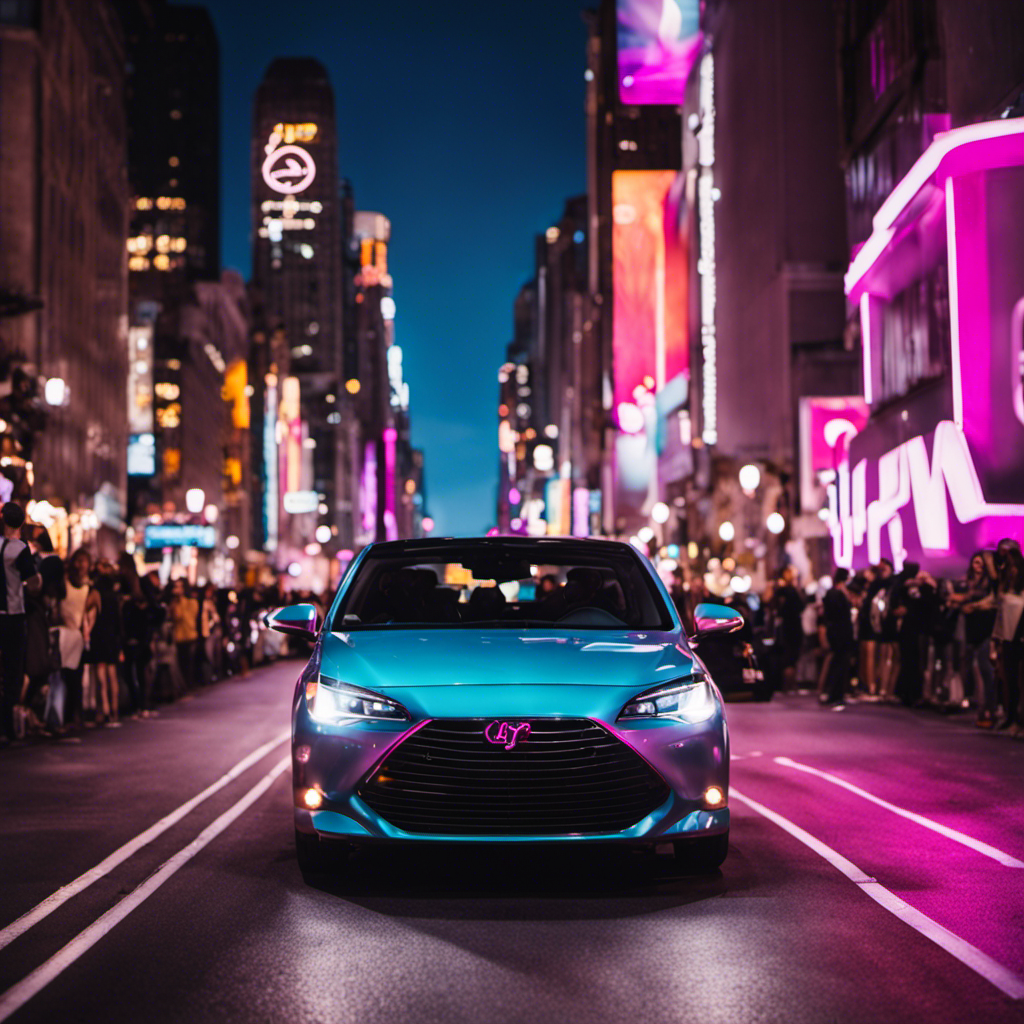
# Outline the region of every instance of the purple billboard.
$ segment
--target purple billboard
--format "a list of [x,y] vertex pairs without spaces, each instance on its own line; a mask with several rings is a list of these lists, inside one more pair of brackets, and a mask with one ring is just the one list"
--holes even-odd
[[619,90],[621,103],[635,105],[658,104],[682,104],[685,85],[691,69],[699,55],[701,43],[699,0],[617,0],[617,30]]
[[[1024,121],[1017,119],[974,124],[938,135],[874,216],[872,235],[856,254],[846,275],[847,297],[861,319],[865,400],[875,408],[865,431],[850,438],[830,491],[830,521],[837,564],[858,567],[889,557],[898,566],[910,558],[937,572],[961,572],[972,552],[1006,537],[1024,536],[1024,258],[1018,227],[1024,220]],[[902,395],[892,382],[909,379],[897,359],[921,359],[913,345],[923,338],[933,351],[948,350],[948,371]],[[912,317],[906,296],[934,292],[939,281],[942,316]],[[896,348],[892,342],[899,324],[910,325]]]

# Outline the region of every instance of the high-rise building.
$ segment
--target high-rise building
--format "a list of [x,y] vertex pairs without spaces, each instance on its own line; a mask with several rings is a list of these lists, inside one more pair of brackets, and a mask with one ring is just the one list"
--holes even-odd
[[[278,58],[268,68],[256,94],[252,143],[253,287],[258,291],[268,334],[283,331],[292,373],[299,387],[298,414],[304,432],[301,451],[311,466],[308,492],[322,497],[306,512],[293,514],[311,517],[323,502],[328,508],[327,516],[340,528],[329,544],[344,543],[351,535],[352,502],[344,478],[353,471],[348,443],[349,393],[343,390],[342,305],[343,267],[342,244],[342,197],[339,190],[334,99],[326,69],[311,58]],[[296,524],[306,537],[316,528],[314,519]],[[278,538],[265,537],[264,544],[272,550]],[[307,507],[297,499],[291,499],[290,508]],[[293,483],[304,474],[293,466]],[[294,533],[292,545],[303,538]]]
[[[220,285],[219,47],[213,24],[205,8],[169,5],[165,0],[117,0],[125,30],[127,51],[128,161],[132,192],[130,233],[127,242],[130,294],[129,427],[128,470],[130,518],[153,514],[186,516],[185,491],[201,489],[209,506],[224,508],[222,453],[229,419],[220,397],[224,382],[225,358],[245,358],[237,340],[239,315],[243,315],[234,278],[226,289]],[[202,436],[206,443],[188,443],[193,436]]]
[[535,273],[519,292],[514,308],[514,337],[507,350],[507,361],[499,372],[498,438],[500,454],[497,522],[501,531],[587,535],[600,531],[600,521],[591,522],[591,491],[597,492],[598,474],[587,471],[600,464],[603,410],[595,423],[594,412],[600,409],[596,366],[585,364],[585,353],[594,347],[587,312],[589,307],[586,240],[587,196],[568,199],[562,217],[535,239]]
[[[19,1],[0,5],[0,281],[0,290],[13,300],[2,304],[16,314],[0,321],[4,353],[26,365],[31,379],[46,378],[47,423],[34,438],[15,439],[4,429],[2,467],[21,495],[45,502],[45,514],[61,550],[94,538],[112,551],[122,534],[125,499],[127,332],[127,271],[125,255],[128,204],[123,39],[115,9],[108,0],[82,3],[65,0]],[[35,445],[27,459],[26,440]]]
[[[588,465],[577,487],[601,492],[601,530],[608,535],[629,535],[647,520],[658,478],[653,419],[643,411],[659,391],[679,396],[663,417],[686,405],[686,387],[664,390],[685,369],[685,339],[679,324],[685,299],[671,291],[681,281],[672,261],[678,257],[670,217],[678,215],[684,80],[661,74],[663,87],[643,90],[641,71],[627,64],[627,43],[645,19],[641,10],[637,20],[629,0],[603,0],[598,10],[588,15],[586,120],[587,124],[588,268],[591,292],[581,343],[581,403]],[[655,255],[651,266],[633,258],[638,249]],[[682,34],[689,30],[685,18],[678,28]],[[636,52],[643,52],[643,40],[637,40]],[[651,429],[636,425],[645,417]],[[652,49],[665,53],[660,43]]]
[[[832,405],[851,396],[856,386],[856,354],[844,327],[842,280],[845,230],[838,140],[834,128],[836,102],[834,64],[835,15],[832,5],[810,0],[715,0],[702,6],[702,50],[690,76],[685,110],[684,159],[688,199],[688,236],[694,240],[689,262],[692,333],[692,430],[698,473],[687,497],[689,538],[722,554],[736,554],[770,572],[783,560],[782,545],[800,541],[818,574],[827,571],[827,533],[815,507],[801,508],[798,441],[812,401]],[[758,470],[760,485],[753,489],[740,482],[739,470],[749,464]]]
[[170,5],[164,0],[117,0],[125,30],[128,60],[127,103],[129,138],[129,177],[133,191],[129,253],[133,298],[144,292],[155,298],[176,278],[217,280],[220,273],[220,135],[219,45],[211,18],[203,7]]

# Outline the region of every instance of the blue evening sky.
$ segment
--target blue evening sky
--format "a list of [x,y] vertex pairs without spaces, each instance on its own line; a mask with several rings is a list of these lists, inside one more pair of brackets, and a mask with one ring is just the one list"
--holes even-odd
[[286,3],[263,0],[205,0],[218,30],[222,63],[223,260],[250,276],[249,146],[253,95],[268,63],[277,56],[314,56],[329,69],[337,106],[341,174],[352,181],[357,208],[381,211],[392,221],[391,266],[397,310],[395,339],[402,347],[410,390],[414,444],[425,449],[428,502],[439,534],[477,534],[493,523],[497,458],[496,430],[497,372],[512,330],[512,304],[518,288],[532,273],[533,237],[559,218],[565,198],[585,191],[584,71],[586,34],[581,12],[588,0],[453,0],[449,2],[316,0]]

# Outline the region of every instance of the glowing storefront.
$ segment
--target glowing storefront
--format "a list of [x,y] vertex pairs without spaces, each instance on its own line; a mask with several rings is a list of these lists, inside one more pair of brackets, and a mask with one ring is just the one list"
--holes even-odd
[[878,210],[870,237],[855,255],[844,280],[850,308],[859,310],[863,343],[864,396],[872,411],[867,427],[857,435],[837,438],[837,479],[830,489],[830,522],[836,563],[859,568],[887,556],[898,566],[911,559],[940,574],[961,575],[973,550],[995,545],[999,538],[1024,536],[1024,251],[1018,235],[1024,216],[1024,118],[980,123],[939,134]]

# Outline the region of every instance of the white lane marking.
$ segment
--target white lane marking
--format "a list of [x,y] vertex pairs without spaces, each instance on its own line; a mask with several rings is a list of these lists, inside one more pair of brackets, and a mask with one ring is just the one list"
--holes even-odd
[[290,729],[285,731],[252,752],[212,784],[138,835],[124,844],[92,868],[55,892],[0,931],[0,949],[2,949],[73,897],[109,873],[143,847],[173,826],[195,808],[226,786],[290,736]]
[[730,795],[777,825],[831,864],[859,887],[878,904],[987,980],[1009,997],[1018,1000],[1024,998],[1024,980],[977,948],[905,902],[836,851],[778,813],[730,788]]
[[181,868],[255,803],[290,765],[290,756],[282,759],[242,798],[202,831],[196,838],[166,861],[157,871],[85,929],[43,964],[0,996],[0,1022],[6,1019],[63,972],[148,898]]
[[884,800],[857,786],[829,773],[795,761],[787,757],[775,757],[774,762],[813,775],[840,787],[895,814],[940,834],[994,860],[1008,867],[1024,869],[1024,862],[992,846],[933,820]]

